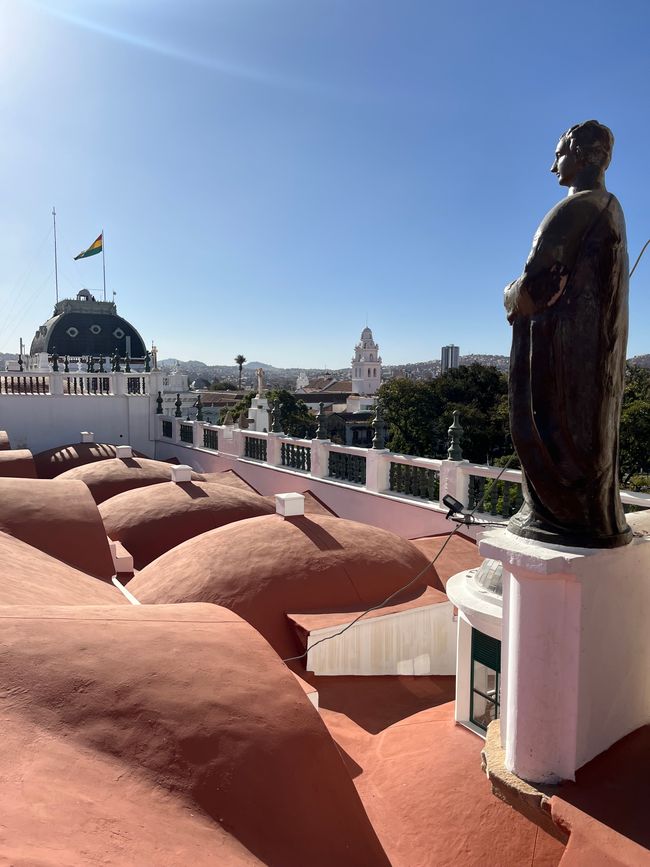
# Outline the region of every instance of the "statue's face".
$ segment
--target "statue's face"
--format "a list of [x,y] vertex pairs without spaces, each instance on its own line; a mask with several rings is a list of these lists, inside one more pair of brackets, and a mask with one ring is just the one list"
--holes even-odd
[[581,166],[574,152],[570,148],[569,140],[563,136],[558,143],[555,154],[555,159],[550,171],[557,175],[559,184],[565,186],[570,186]]

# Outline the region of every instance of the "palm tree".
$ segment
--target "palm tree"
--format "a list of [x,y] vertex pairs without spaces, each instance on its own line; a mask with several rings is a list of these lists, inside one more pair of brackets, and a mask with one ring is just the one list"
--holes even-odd
[[241,391],[242,379],[242,370],[243,366],[246,362],[247,359],[242,354],[238,354],[234,359],[235,362],[238,366],[239,370],[239,383],[238,387]]

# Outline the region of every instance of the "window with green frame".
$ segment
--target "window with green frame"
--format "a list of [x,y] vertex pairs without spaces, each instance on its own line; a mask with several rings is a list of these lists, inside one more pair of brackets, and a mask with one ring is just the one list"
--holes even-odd
[[471,674],[470,721],[481,729],[486,730],[489,723],[500,717],[500,680],[501,644],[498,640],[484,634],[473,628],[471,642]]

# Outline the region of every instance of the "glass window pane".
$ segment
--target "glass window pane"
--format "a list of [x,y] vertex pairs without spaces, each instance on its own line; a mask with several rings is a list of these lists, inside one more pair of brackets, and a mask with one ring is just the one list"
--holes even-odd
[[475,692],[473,694],[472,722],[486,730],[490,722],[497,718],[497,711],[494,703]]
[[497,682],[497,673],[480,662],[474,661],[473,666],[473,688],[492,698],[496,698]]

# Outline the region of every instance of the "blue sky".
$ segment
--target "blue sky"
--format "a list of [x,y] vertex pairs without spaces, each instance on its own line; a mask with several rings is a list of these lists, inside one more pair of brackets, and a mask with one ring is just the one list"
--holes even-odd
[[[36,327],[50,315],[54,297],[51,208],[57,206],[61,297],[73,295],[84,286],[101,293],[101,258],[71,261],[105,227],[108,293],[117,292],[118,311],[138,327],[147,343],[155,340],[162,355],[229,364],[235,354],[281,366],[344,366],[367,319],[388,364],[437,358],[442,343],[456,342],[463,352],[507,354],[511,336],[502,311],[502,288],[519,274],[541,217],[564,193],[549,171],[558,135],[575,122],[594,117],[612,128],[617,139],[607,184],[625,207],[631,260],[650,236],[648,167],[650,6],[647,2],[456,0],[44,0],[3,0],[0,39],[0,174],[4,204],[0,218],[0,351],[15,351],[21,336],[29,343]],[[649,352],[650,252],[632,279],[629,355]]]

